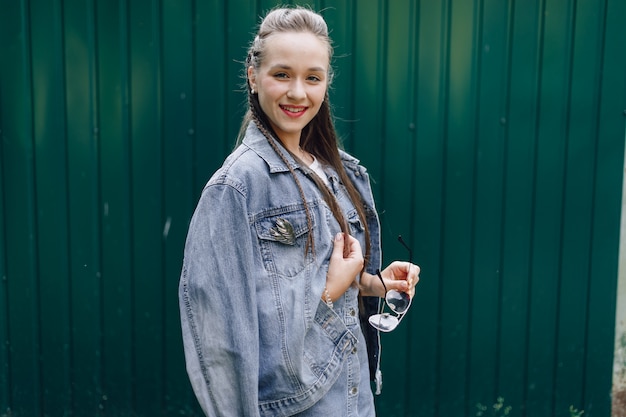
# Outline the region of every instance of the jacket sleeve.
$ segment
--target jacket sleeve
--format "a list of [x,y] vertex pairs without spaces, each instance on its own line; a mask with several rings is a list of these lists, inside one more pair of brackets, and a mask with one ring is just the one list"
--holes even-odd
[[254,264],[254,249],[245,200],[239,188],[228,185],[209,185],[204,190],[190,224],[186,244],[182,271],[179,287],[180,312],[187,371],[195,394],[206,416],[258,416],[258,377],[259,357],[258,322],[255,279],[252,269]]

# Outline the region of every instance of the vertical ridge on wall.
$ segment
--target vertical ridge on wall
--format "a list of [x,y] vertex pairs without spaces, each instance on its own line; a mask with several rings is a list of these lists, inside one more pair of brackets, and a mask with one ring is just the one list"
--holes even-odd
[[256,13],[256,0],[231,0],[226,7],[226,23],[228,28],[226,40],[226,81],[229,88],[227,96],[226,116],[227,126],[226,135],[232,150],[240,127],[241,120],[244,114],[242,110],[246,105],[246,95],[241,93],[241,86],[245,84],[243,64],[249,43],[252,35],[258,27],[259,22]]
[[[132,354],[133,324],[132,307],[133,299],[132,280],[131,185],[127,179],[131,177],[132,168],[131,161],[129,95],[130,86],[129,73],[129,8],[126,0],[120,0],[113,2],[97,2],[98,76],[100,117],[99,128],[101,164],[99,173],[101,185],[101,229],[100,236],[102,249],[102,332],[103,336],[102,359],[102,409],[111,414],[122,415],[133,408],[133,358]],[[116,161],[112,165],[106,161]]]
[[2,124],[3,156],[2,166],[4,182],[2,186],[5,202],[12,202],[4,207],[6,243],[5,252],[6,267],[3,283],[6,289],[7,345],[10,364],[8,368],[11,389],[9,403],[1,409],[12,406],[25,413],[35,414],[41,412],[41,374],[37,359],[40,352],[39,305],[40,294],[37,263],[36,232],[35,220],[33,215],[36,199],[34,184],[35,169],[34,162],[35,147],[32,138],[33,104],[30,25],[27,4],[23,1],[11,3],[10,7],[4,4],[6,13],[10,18],[5,19],[3,32],[8,38],[2,63]]
[[[529,366],[531,371],[529,383],[534,389],[529,391],[528,413],[554,414],[554,395],[546,399],[545,392],[555,393],[558,340],[558,290],[562,270],[560,266],[561,253],[564,169],[562,156],[566,146],[565,123],[566,111],[563,107],[568,81],[566,74],[569,51],[563,46],[568,43],[570,10],[566,4],[546,2],[544,6],[542,63],[540,77],[539,108],[536,165],[535,206],[532,277],[532,294],[529,347],[530,351]],[[552,369],[546,373],[541,369]]]
[[[528,283],[527,285],[529,248],[530,211],[528,202],[531,188],[527,173],[532,171],[532,154],[533,142],[527,139],[534,132],[532,117],[532,101],[525,99],[533,89],[528,85],[533,76],[532,63],[524,54],[531,55],[533,45],[529,48],[520,48],[528,43],[518,41],[528,28],[531,34],[536,32],[532,28],[533,8],[528,5],[521,6],[519,12],[516,6],[520,3],[508,2],[506,53],[506,79],[503,122],[506,126],[503,137],[504,143],[502,195],[502,233],[500,241],[501,247],[501,276],[509,278],[501,282],[499,308],[498,358],[496,382],[497,393],[515,404],[524,404],[525,378],[527,359],[525,345],[515,342],[515,335],[522,329],[526,328],[526,315],[528,299]],[[511,96],[524,97],[524,100],[510,101]]]
[[[586,86],[597,81],[599,56],[597,47],[600,25],[599,5],[577,2],[572,12],[572,27],[569,45],[571,52],[569,60],[568,86],[566,132],[568,138],[564,155],[565,165],[564,202],[561,218],[563,222],[562,277],[559,293],[569,295],[562,298],[559,305],[558,364],[556,382],[559,386],[556,392],[555,409],[566,409],[571,405],[570,398],[582,398],[586,379],[584,347],[587,336],[588,307],[589,299],[591,246],[593,189],[596,147],[593,133],[597,122],[594,112],[580,108],[579,103],[588,103],[593,107],[598,107],[597,94]],[[578,275],[582,275],[580,279],[570,279]],[[575,256],[583,253],[587,256]]]
[[170,376],[179,374],[180,368],[179,358],[183,356],[179,319],[177,293],[182,251],[179,242],[184,242],[188,225],[187,219],[196,204],[187,197],[196,193],[193,189],[193,171],[189,162],[193,160],[193,143],[195,139],[193,108],[195,89],[193,73],[193,26],[189,24],[193,19],[193,8],[189,2],[164,2],[162,11],[163,27],[163,124],[164,142],[163,155],[164,159],[163,198],[165,215],[162,238],[164,250],[162,302],[163,326],[163,372],[162,377],[164,384],[164,410],[171,413],[185,409],[185,398],[189,388]]
[[[533,138],[532,145],[528,151],[533,153],[529,156],[530,162],[528,166],[530,175],[527,211],[528,215],[528,256],[527,277],[522,277],[528,281],[526,315],[525,320],[526,329],[525,338],[525,358],[526,366],[524,373],[523,413],[536,412],[533,408],[538,401],[532,398],[536,396],[537,384],[535,379],[540,367],[532,363],[532,345],[534,330],[531,326],[531,321],[533,317],[532,303],[535,286],[532,279],[536,255],[533,250],[533,242],[535,242],[535,226],[537,216],[534,209],[537,203],[537,196],[535,191],[537,184],[537,158],[539,145],[538,141],[540,129],[540,103],[538,98],[541,92],[542,79],[541,68],[543,64],[543,55],[545,36],[544,24],[545,14],[545,0],[539,0],[535,2],[536,8],[534,16],[528,16],[529,21],[534,23],[536,35],[536,46],[534,51],[529,51],[528,55],[532,54],[536,65],[534,69],[535,77],[531,78],[524,83],[520,83],[521,89],[526,85],[534,87],[531,95],[526,99],[533,104],[528,110],[527,116],[532,122],[532,130],[526,133]],[[518,128],[522,128],[523,117],[518,122]],[[546,392],[551,392],[551,387],[545,386]],[[525,76],[523,72],[519,71],[517,76]],[[549,409],[544,409],[545,414],[550,413]],[[524,136],[520,135],[519,140],[523,140]],[[516,132],[512,128],[510,132]]]
[[445,153],[444,192],[442,243],[442,257],[455,259],[454,263],[443,263],[441,273],[442,286],[441,313],[441,328],[443,335],[440,348],[441,362],[438,399],[440,415],[461,415],[466,413],[468,401],[467,393],[468,373],[470,299],[466,295],[470,293],[472,260],[470,255],[473,230],[471,221],[474,215],[473,186],[475,179],[474,151],[476,138],[474,134],[475,124],[473,118],[476,100],[475,72],[476,64],[473,53],[476,37],[476,13],[475,2],[469,3],[450,1],[449,6],[448,62],[445,75],[447,84],[446,101]]
[[352,149],[354,145],[354,127],[355,123],[353,111],[354,105],[353,89],[350,88],[352,76],[355,72],[354,61],[354,35],[355,27],[352,20],[357,6],[354,0],[331,1],[317,6],[312,3],[313,10],[320,10],[329,27],[330,35],[333,39],[334,57],[331,63],[334,73],[334,78],[329,91],[329,97],[332,107],[332,111],[340,143],[345,149]]
[[[520,356],[508,357],[502,346],[502,335],[509,324],[505,319],[504,311],[508,303],[505,299],[505,294],[504,270],[506,227],[506,212],[508,175],[507,171],[509,151],[509,133],[506,127],[509,123],[510,111],[510,104],[508,100],[510,93],[510,78],[512,70],[511,50],[512,46],[513,30],[514,6],[512,2],[508,2],[504,8],[501,17],[505,21],[504,26],[501,30],[503,35],[501,71],[505,74],[500,81],[502,92],[500,98],[500,120],[501,130],[500,139],[503,143],[501,158],[502,162],[501,171],[502,179],[500,183],[500,196],[501,212],[499,220],[500,233],[498,239],[500,250],[498,257],[499,266],[498,275],[500,279],[498,290],[497,311],[498,311],[497,324],[498,328],[496,340],[497,348],[497,362],[495,366],[494,387],[492,398],[502,394],[505,388],[501,377],[503,373],[501,369],[504,364],[515,361],[519,361]],[[523,390],[519,384],[519,378],[523,373],[512,373],[511,381],[505,378],[507,385],[512,385],[516,393]],[[522,361],[523,366],[527,365]]]
[[[418,103],[418,81],[420,74],[418,62],[419,50],[418,35],[420,31],[420,22],[417,2],[410,2],[406,15],[409,26],[407,33],[407,48],[406,53],[408,66],[406,74],[407,82],[407,91],[409,92],[405,125],[407,130],[407,140],[406,151],[409,161],[405,168],[407,179],[408,188],[414,191],[417,187],[416,180],[417,168],[414,162],[417,158],[416,116]],[[416,243],[419,232],[416,228],[416,221],[413,215],[418,205],[418,197],[414,192],[408,195],[407,207],[408,215],[403,238],[411,248],[411,263],[418,264],[422,261],[416,258]],[[420,339],[415,331],[408,331],[405,352],[407,359],[406,369],[410,375],[414,372],[419,372],[417,365],[419,361],[413,356],[420,344]],[[405,402],[403,406],[405,414],[415,415],[417,406],[413,398],[412,392],[413,388],[412,384],[407,384],[404,388]],[[420,323],[415,316],[407,317],[406,325],[411,329],[416,329]],[[400,259],[407,259],[407,254],[400,254]]]
[[[401,190],[409,189],[411,182],[410,173],[412,145],[409,128],[411,114],[410,107],[411,95],[406,93],[408,84],[408,72],[410,68],[410,53],[408,49],[411,26],[408,4],[400,2],[385,2],[385,28],[395,28],[385,31],[384,51],[381,58],[384,59],[384,96],[383,133],[385,138],[395,138],[383,142],[383,152],[381,156],[383,171],[381,175],[383,183],[403,184],[393,191],[387,187],[380,189],[380,200],[381,204],[378,208],[385,213],[381,218],[382,229],[381,234],[383,245],[387,250],[383,255],[383,268],[394,259],[408,260],[408,253],[397,241],[398,235],[403,235],[408,244],[412,246],[411,237],[411,209],[412,194]],[[383,375],[402,375],[410,366],[407,343],[411,321],[409,317],[396,331],[381,336],[385,352],[381,356]],[[380,401],[386,404],[385,408],[379,408],[381,413],[402,413],[410,399],[409,390],[397,389],[393,391],[393,403],[385,400],[390,393],[386,391]]]
[[334,80],[329,94],[336,127],[338,133],[340,144],[345,149],[352,149],[354,145],[354,128],[355,122],[352,110],[354,108],[352,82],[352,76],[356,70],[354,61],[355,27],[351,19],[355,14],[356,5],[354,0],[344,0],[340,2],[333,2],[331,6],[322,7],[324,17],[330,28],[330,36],[338,41],[333,41],[335,57],[331,65],[335,71]]
[[226,18],[227,6],[226,2],[202,2],[196,0],[195,35],[197,49],[194,52],[196,67],[196,84],[195,89],[203,94],[195,94],[195,129],[196,133],[194,166],[196,167],[193,198],[192,204],[195,204],[205,183],[213,172],[221,165],[223,155],[227,154],[234,146],[235,138],[228,137],[227,112],[224,105],[216,105],[216,103],[225,103],[227,98],[231,93],[226,82],[220,82],[227,79],[228,64],[226,47],[227,41]]
[[100,360],[94,360],[94,352],[99,356],[102,346],[100,335],[102,314],[101,298],[102,294],[99,234],[99,158],[98,154],[99,140],[97,121],[97,92],[95,84],[97,75],[95,64],[94,17],[93,2],[64,1],[63,5],[65,76],[69,81],[66,85],[66,105],[71,114],[67,117],[69,218],[70,275],[71,347],[73,359],[71,377],[74,387],[90,387],[86,389],[73,390],[73,406],[88,413],[97,413],[102,395],[102,369]]
[[[471,316],[468,367],[468,398],[479,398],[484,403],[497,397],[497,381],[499,350],[498,342],[500,329],[500,301],[502,285],[502,253],[501,249],[504,190],[505,120],[505,90],[507,73],[506,60],[507,52],[508,4],[500,1],[483,0],[477,12],[481,15],[474,20],[478,22],[475,51],[477,56],[476,72],[477,101],[476,105],[475,150],[474,154],[475,180],[473,192],[473,214],[471,284]],[[468,402],[465,409],[468,415],[475,411],[475,404]]]
[[[381,21],[384,14],[379,11],[382,6],[381,0],[358,1],[355,5],[355,18],[363,29],[357,37],[355,34],[353,47],[355,73],[353,74],[354,82],[354,120],[353,133],[354,137],[352,150],[368,169],[377,204],[380,204],[380,195],[383,172],[381,161],[381,154],[384,140],[383,129],[384,109],[382,98],[384,89],[383,76],[383,59],[377,59],[383,52],[383,33],[384,25]],[[335,88],[339,88],[340,79],[335,82]]]
[[58,326],[57,323],[69,323],[71,319],[71,305],[69,248],[68,147],[66,139],[67,123],[65,69],[63,57],[64,45],[63,28],[63,11],[60,2],[42,2],[33,0],[30,4],[31,9],[33,77],[34,101],[33,110],[39,116],[34,119],[34,138],[36,145],[35,160],[38,168],[36,177],[37,199],[38,258],[41,301],[40,312],[41,340],[42,408],[53,414],[61,414],[72,405],[72,378],[70,370],[73,362],[71,351],[72,334],[69,325]]
[[162,300],[163,218],[162,177],[164,169],[162,152],[163,134],[162,124],[163,112],[161,104],[163,99],[161,40],[161,9],[159,0],[148,0],[143,2],[128,1],[129,20],[132,30],[129,35],[130,71],[129,87],[131,124],[130,129],[130,153],[131,231],[132,271],[133,279],[131,291],[133,295],[132,312],[132,324],[133,330],[132,353],[134,391],[132,400],[135,410],[141,410],[145,416],[160,413],[163,402],[163,386],[162,309],[160,304]]
[[[423,392],[422,398],[413,401],[416,415],[438,415],[441,388],[440,377],[441,357],[438,353],[442,338],[440,313],[442,280],[441,275],[442,263],[441,254],[443,247],[442,237],[444,196],[443,192],[445,161],[445,123],[446,89],[445,76],[448,67],[447,50],[449,27],[448,16],[449,2],[418,2],[419,30],[417,34],[419,76],[417,80],[416,107],[416,128],[415,163],[416,175],[414,192],[417,198],[416,209],[413,216],[415,223],[414,243],[415,261],[421,268],[421,278],[412,307],[414,328],[419,329],[418,342],[413,354],[416,359],[411,374],[424,376],[415,381],[417,392]],[[432,358],[425,361],[417,358]]]
[[[4,149],[4,131],[5,127],[3,107],[7,104],[4,100],[3,88],[6,89],[2,80],[8,78],[8,72],[5,66],[0,64],[0,163],[0,207],[0,411],[11,404],[11,382],[10,378],[11,372],[10,364],[9,337],[9,319],[7,277],[7,241],[6,222],[7,216],[5,212],[6,202],[5,194]],[[4,43],[8,45],[8,41],[11,37],[9,33],[9,25],[3,23],[0,27],[0,39],[8,40]],[[6,10],[7,0],[0,0],[0,8]],[[7,52],[6,57],[10,56]]]
[[[10,400],[11,384],[10,377],[11,371],[10,367],[9,340],[8,288],[7,287],[7,272],[6,267],[7,263],[6,220],[5,208],[6,204],[4,189],[5,178],[3,166],[0,166],[0,183],[1,187],[0,192],[0,340],[5,342],[0,344],[0,412],[6,406],[10,406],[11,402]],[[2,83],[0,82],[0,161],[4,161],[3,140],[3,130],[4,126],[3,119]],[[4,35],[3,28],[0,28],[0,39],[9,38]],[[0,65],[0,80],[3,78],[4,69]]]
[[[592,216],[592,232],[590,237],[593,250],[590,257],[589,317],[588,321],[585,371],[586,375],[583,398],[583,404],[594,404],[600,414],[608,414],[611,409],[610,398],[611,392],[597,390],[595,385],[610,386],[612,376],[600,370],[611,368],[613,363],[613,346],[602,344],[602,340],[621,340],[622,334],[614,335],[615,327],[615,288],[604,284],[603,278],[616,272],[614,266],[618,261],[618,253],[611,248],[611,241],[619,242],[620,228],[610,220],[620,218],[622,196],[610,191],[609,183],[614,180],[620,187],[623,181],[624,165],[623,159],[626,136],[625,120],[626,114],[626,64],[622,55],[609,52],[623,50],[623,46],[626,42],[626,34],[623,30],[623,19],[617,17],[626,15],[626,3],[613,0],[605,0],[602,9],[601,42],[599,57],[601,61],[596,78],[598,96],[597,101],[595,135],[597,141],[595,166],[593,183],[594,197]],[[621,121],[617,116],[622,109]]]

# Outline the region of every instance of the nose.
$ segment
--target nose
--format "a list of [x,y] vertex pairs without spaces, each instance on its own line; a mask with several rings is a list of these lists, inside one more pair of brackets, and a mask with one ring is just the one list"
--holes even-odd
[[294,79],[290,84],[289,89],[287,92],[287,98],[294,100],[300,100],[306,97],[306,92],[305,87],[303,81],[298,79]]

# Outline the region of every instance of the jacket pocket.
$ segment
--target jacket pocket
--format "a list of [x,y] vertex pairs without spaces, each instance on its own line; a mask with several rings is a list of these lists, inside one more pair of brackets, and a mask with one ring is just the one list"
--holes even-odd
[[[294,277],[304,270],[307,264],[312,261],[307,243],[310,232],[305,211],[301,208],[284,208],[273,211],[268,215],[258,218],[255,225],[265,268],[270,271],[286,277]],[[311,210],[312,223],[315,223],[314,214]]]
[[349,350],[356,345],[357,341],[356,337],[350,332],[343,321],[325,305],[321,303],[314,319],[305,336],[303,347],[303,360],[315,377],[317,379],[321,377],[330,377],[329,372],[333,373],[333,369],[341,369],[341,364]]

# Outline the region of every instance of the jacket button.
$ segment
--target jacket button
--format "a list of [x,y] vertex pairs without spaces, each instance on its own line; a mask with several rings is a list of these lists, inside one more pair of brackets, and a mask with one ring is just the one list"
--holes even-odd
[[350,316],[354,317],[356,314],[356,313],[355,309],[350,309],[350,313],[349,311]]
[[357,352],[357,348],[356,346],[354,347],[353,348],[351,352],[353,354],[355,354]]
[[351,387],[350,393],[351,395],[355,395],[358,391],[357,387],[353,387],[352,389]]

